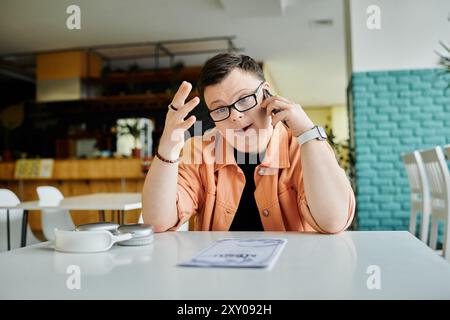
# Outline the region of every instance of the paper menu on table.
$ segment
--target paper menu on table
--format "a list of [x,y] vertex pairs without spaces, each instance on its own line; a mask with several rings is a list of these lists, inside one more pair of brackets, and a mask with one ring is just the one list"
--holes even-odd
[[222,239],[215,242],[207,248],[199,253],[191,259],[185,262],[180,263],[179,266],[202,267],[229,267],[252,268],[270,268],[274,264],[287,242],[287,239],[279,238],[263,238],[251,239],[247,238],[245,239]]

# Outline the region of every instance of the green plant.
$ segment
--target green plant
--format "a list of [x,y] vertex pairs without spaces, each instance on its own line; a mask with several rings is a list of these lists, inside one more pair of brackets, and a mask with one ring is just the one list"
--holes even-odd
[[[439,64],[443,66],[445,68],[441,75],[450,75],[450,48],[445,45],[441,40],[440,42],[440,44],[446,52],[446,54],[441,54],[440,52],[436,51],[440,58]],[[446,89],[450,88],[450,81],[449,83]]]
[[343,140],[338,142],[334,133],[332,129],[325,125],[325,130],[328,137],[328,141],[333,149],[335,153],[337,159],[341,167],[342,167],[349,177],[351,176],[352,172],[351,172],[354,167],[353,156],[352,150],[349,146],[349,139]]

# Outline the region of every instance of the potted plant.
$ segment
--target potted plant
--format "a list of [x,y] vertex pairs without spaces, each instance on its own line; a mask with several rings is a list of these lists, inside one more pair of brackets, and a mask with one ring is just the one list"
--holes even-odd
[[119,136],[128,135],[132,137],[134,142],[133,143],[132,156],[135,157],[140,157],[141,155],[141,151],[140,147],[138,143],[140,139],[141,133],[143,127],[140,126],[139,121],[138,119],[124,119],[123,121],[118,124],[118,132]]
[[[436,51],[440,58],[439,64],[443,66],[444,68],[443,72],[440,74],[445,75],[449,75],[450,73],[450,48],[445,45],[442,41],[440,41],[440,45],[443,47],[446,52],[446,54],[445,55],[440,53]],[[447,87],[447,89],[450,88],[450,82]]]

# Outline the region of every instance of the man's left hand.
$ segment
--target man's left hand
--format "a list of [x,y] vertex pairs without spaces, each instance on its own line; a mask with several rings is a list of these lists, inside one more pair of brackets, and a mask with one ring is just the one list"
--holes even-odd
[[296,104],[280,96],[272,96],[265,99],[261,104],[261,108],[266,109],[266,115],[272,117],[272,125],[274,126],[280,121],[284,121],[287,126],[292,130],[294,136],[298,137],[298,136],[312,128],[314,124],[299,104]]

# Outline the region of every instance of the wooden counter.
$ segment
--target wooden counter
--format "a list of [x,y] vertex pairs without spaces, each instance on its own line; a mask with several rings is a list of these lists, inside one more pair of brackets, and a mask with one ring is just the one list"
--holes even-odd
[[[142,168],[141,159],[132,158],[125,159],[94,159],[78,160],[74,159],[64,160],[54,160],[53,175],[51,179],[14,179],[15,162],[0,162],[0,188],[6,188],[11,190],[18,196],[21,201],[37,200],[36,187],[44,185],[48,185],[56,187],[62,192],[64,196],[71,196],[102,192],[142,192],[145,176],[142,172]],[[99,221],[99,217],[98,212],[92,211],[86,212],[72,211],[71,215],[75,225]],[[39,236],[42,230],[41,225],[40,212],[36,211],[30,211],[30,226],[34,233]],[[126,223],[137,222],[139,216],[140,210],[127,212],[126,217]],[[106,221],[114,219],[112,213],[106,211]]]

